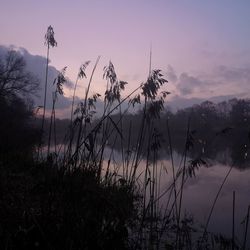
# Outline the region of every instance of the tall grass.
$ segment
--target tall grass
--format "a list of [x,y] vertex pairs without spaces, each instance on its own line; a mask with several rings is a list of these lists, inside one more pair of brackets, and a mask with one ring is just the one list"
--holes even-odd
[[[233,200],[233,218],[232,241],[208,232],[208,227],[219,195],[232,169],[230,168],[217,193],[213,203],[204,228],[195,225],[191,216],[184,212],[185,183],[195,175],[197,169],[207,164],[200,154],[196,159],[190,158],[189,153],[195,142],[194,133],[191,127],[191,117],[187,119],[186,137],[183,147],[183,154],[178,165],[174,158],[171,129],[171,118],[166,121],[166,136],[160,133],[157,125],[163,111],[166,99],[169,93],[165,87],[168,82],[160,69],[152,70],[150,51],[150,59],[149,74],[147,79],[130,93],[125,95],[125,87],[127,82],[120,80],[111,60],[104,69],[103,76],[106,86],[105,92],[102,97],[98,92],[90,96],[97,67],[101,57],[97,57],[90,76],[83,99],[76,103],[77,87],[80,79],[87,78],[85,71],[89,61],[81,65],[74,87],[68,131],[65,131],[64,151],[57,148],[56,122],[56,102],[59,95],[63,95],[63,85],[65,81],[65,67],[54,81],[55,89],[53,94],[49,128],[49,135],[47,149],[47,156],[34,162],[32,167],[27,170],[24,180],[19,180],[26,190],[21,190],[21,195],[15,195],[20,183],[16,182],[6,184],[10,193],[11,200],[18,200],[19,207],[12,208],[14,213],[21,214],[19,218],[19,228],[13,224],[14,234],[6,230],[9,240],[4,241],[4,249],[13,249],[20,244],[27,249],[37,244],[43,249],[176,249],[236,249],[240,247],[246,250],[249,216],[249,206],[247,211],[243,243],[239,243],[234,234],[234,224],[235,196]],[[46,105],[49,49],[57,44],[54,38],[53,29],[50,25],[46,34],[47,54],[47,60],[44,105],[44,111],[42,119],[42,129],[44,125]],[[128,132],[124,126],[126,114],[140,104],[142,109],[139,126],[139,132],[136,136],[133,132],[136,125],[129,121]],[[163,165],[159,158],[161,151],[170,155],[170,166]],[[103,112],[95,120],[96,104],[99,99],[103,104]],[[121,151],[121,157],[117,160],[116,145],[120,145]],[[55,150],[51,150],[52,138],[53,133]],[[133,144],[131,138],[137,138]],[[164,140],[168,141],[167,148]],[[35,242],[30,239],[36,237]],[[26,187],[22,181],[27,182]]]
[[55,90],[52,94],[52,107],[50,120],[49,131],[48,146],[47,155],[47,159],[50,155],[51,138],[52,130],[52,126],[54,123],[54,153],[57,154],[57,150],[56,149],[57,145],[56,140],[56,122],[55,105],[58,98],[58,95],[63,95],[63,85],[66,81],[65,75],[67,66],[66,68],[65,66],[60,73],[59,71],[58,77],[54,79],[53,85],[55,85]]
[[[194,133],[191,129],[190,118],[187,126],[186,141],[184,145],[183,154],[178,169],[175,169],[169,120],[166,124],[169,147],[169,152],[171,160],[171,168],[160,165],[159,154],[163,147],[163,135],[159,133],[156,125],[164,108],[165,99],[169,93],[161,89],[167,82],[160,70],[152,70],[146,81],[129,94],[122,98],[122,93],[127,83],[118,79],[114,66],[111,61],[104,69],[104,78],[106,82],[106,89],[103,99],[103,112],[99,119],[94,120],[95,107],[96,101],[102,97],[99,93],[89,97],[90,90],[96,68],[100,58],[98,57],[92,71],[87,87],[84,99],[77,104],[75,111],[71,113],[71,120],[68,132],[70,139],[65,142],[65,155],[59,154],[55,155],[53,166],[58,166],[71,175],[82,171],[91,173],[97,185],[101,185],[105,188],[110,186],[124,187],[131,196],[132,203],[136,208],[136,216],[133,224],[126,224],[128,249],[162,249],[165,245],[166,249],[194,249],[194,245],[199,249],[226,246],[225,239],[219,241],[215,244],[213,240],[216,236],[208,232],[208,226],[217,200],[226,180],[231,172],[231,167],[221,185],[214,201],[204,229],[194,229],[192,218],[183,212],[183,203],[185,182],[195,174],[195,170],[207,163],[201,158],[189,160],[188,154],[194,143]],[[139,132],[135,146],[130,144],[134,124],[130,123],[128,138],[124,138],[123,120],[127,112],[135,107],[134,106],[144,100]],[[163,190],[161,184],[164,180],[163,177],[167,175],[167,171],[171,171],[172,179],[170,186]],[[115,150],[117,144],[121,144],[121,158],[117,160]],[[238,241],[232,240],[229,246],[238,247]],[[129,100],[126,109],[120,106]],[[53,104],[51,117],[55,115]],[[112,115],[118,111],[118,116]],[[112,204],[120,208],[119,204]],[[74,90],[74,96],[78,93]],[[207,241],[210,236],[211,242]],[[106,155],[109,150],[109,155]]]
[[42,136],[44,132],[44,126],[46,109],[47,99],[47,94],[48,76],[49,58],[50,47],[51,48],[52,48],[58,45],[54,37],[54,31],[51,25],[47,28],[47,31],[45,35],[45,41],[44,43],[47,47],[46,66],[45,77],[44,100],[43,107],[42,121],[41,130],[41,141],[39,146],[39,150],[41,150],[42,140]]

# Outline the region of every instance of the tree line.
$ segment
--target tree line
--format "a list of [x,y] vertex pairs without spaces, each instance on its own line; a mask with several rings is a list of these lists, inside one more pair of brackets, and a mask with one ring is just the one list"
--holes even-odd
[[[249,161],[250,125],[250,99],[237,99],[235,98],[228,101],[224,101],[219,103],[215,103],[208,101],[203,102],[184,109],[181,109],[176,112],[171,112],[170,108],[166,107],[155,124],[160,140],[162,154],[166,156],[169,151],[169,144],[171,143],[174,150],[181,155],[187,139],[189,139],[191,144],[190,151],[190,157],[202,156],[211,160],[217,160],[227,164],[232,164],[238,167],[244,167]],[[118,150],[122,144],[127,145],[130,140],[131,148],[135,147],[136,137],[140,128],[140,122],[143,111],[139,111],[137,114],[125,114],[122,124],[122,130],[123,138],[118,138],[114,135],[112,140],[109,142],[110,146],[114,144]],[[118,115],[113,115],[112,118],[115,122],[119,119]],[[187,136],[188,125],[189,127],[189,132]]]

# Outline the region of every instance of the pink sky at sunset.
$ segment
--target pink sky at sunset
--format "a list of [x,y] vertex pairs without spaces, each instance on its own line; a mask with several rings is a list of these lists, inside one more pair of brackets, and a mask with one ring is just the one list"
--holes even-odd
[[240,97],[250,97],[250,1],[245,0],[239,1],[227,0],[215,1],[203,0],[176,1],[160,0],[106,0],[76,1],[56,0],[52,1],[10,0],[1,2],[0,15],[0,45],[23,47],[31,54],[36,55],[46,56],[46,48],[44,44],[44,35],[48,26],[53,26],[58,47],[51,49],[51,65],[59,70],[68,65],[67,76],[74,82],[80,64],[90,59],[92,63],[87,72],[89,74],[98,55],[102,57],[95,77],[94,91],[100,91],[104,89],[105,83],[102,79],[102,69],[111,60],[115,66],[119,79],[129,81],[128,91],[136,88],[147,76],[149,64],[149,50],[152,43],[152,68],[162,69],[169,81],[167,88],[172,94],[169,99],[179,96],[185,98],[207,98],[223,95],[233,95]]

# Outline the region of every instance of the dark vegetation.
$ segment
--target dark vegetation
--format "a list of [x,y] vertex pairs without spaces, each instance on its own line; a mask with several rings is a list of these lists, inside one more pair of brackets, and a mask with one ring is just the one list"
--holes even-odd
[[[222,163],[232,165],[237,168],[247,168],[250,158],[249,150],[250,136],[250,100],[246,99],[235,99],[218,103],[218,104],[207,101],[176,112],[171,112],[167,105],[162,112],[161,115],[157,120],[155,127],[161,137],[162,149],[162,154],[158,157],[165,157],[169,158],[169,150],[167,150],[169,143],[169,139],[167,135],[167,120],[172,132],[173,136],[171,143],[174,151],[181,155],[186,135],[188,117],[191,117],[190,122],[190,126],[192,130],[193,146],[189,153],[193,157],[200,155],[210,160],[215,160]],[[127,145],[129,141],[132,148],[136,148],[137,138],[134,136],[129,137],[129,131],[130,125],[134,135],[138,134],[140,129],[140,122],[143,115],[143,111],[139,111],[135,114],[129,113],[124,114],[123,119],[123,127],[122,136],[123,144]],[[65,133],[70,123],[70,119],[56,119],[57,129],[57,143],[60,144],[64,143]],[[116,138],[115,133],[110,136],[108,145],[119,151],[121,150],[121,137]],[[48,118],[45,122],[45,135],[44,140],[48,142],[48,134],[50,121]],[[114,122],[119,122],[120,117],[118,113],[110,116]],[[91,123],[93,127],[99,122],[98,118]],[[41,122],[38,117],[36,122],[37,126]],[[145,136],[148,136],[146,131]]]
[[[201,155],[210,160],[214,160],[241,168],[247,167],[249,163],[250,124],[249,126],[250,116],[250,100],[236,99],[232,99],[227,102],[225,101],[217,104],[207,101],[185,109],[180,110],[174,113],[167,108],[162,113],[155,126],[161,138],[161,142],[163,145],[163,156],[169,155],[169,151],[165,150],[170,144],[167,130],[170,126],[172,137],[171,143],[173,148],[178,154],[182,154],[183,146],[185,143],[187,127],[187,122],[190,116],[190,126],[193,146],[189,151],[189,155],[193,158]],[[138,134],[140,129],[140,121],[143,115],[143,110],[135,114],[125,114],[123,124],[123,140],[125,144],[130,140],[131,147],[135,147],[137,142],[137,138],[133,136],[129,139],[129,130],[130,124],[133,134]],[[115,144],[116,149],[121,149],[121,144],[119,138]],[[119,119],[119,114],[111,116],[116,123]],[[111,146],[115,138],[113,135],[113,139],[110,143]]]
[[[104,78],[106,82],[106,91],[103,97],[103,112],[100,118],[94,121],[96,100],[102,96],[97,93],[91,96],[89,92],[94,74],[100,58],[98,57],[88,81],[85,98],[79,103],[74,103],[78,82],[87,78],[85,71],[90,62],[81,65],[75,85],[71,116],[63,137],[58,124],[64,125],[56,117],[56,101],[63,93],[63,85],[65,81],[66,67],[61,71],[53,83],[48,83],[46,74],[46,84],[54,84],[53,105],[49,118],[42,117],[42,122],[35,116],[28,94],[32,93],[37,83],[34,77],[25,71],[25,65],[16,52],[12,51],[0,63],[0,114],[1,120],[0,137],[0,249],[11,249],[240,249],[246,249],[248,231],[249,207],[245,221],[245,230],[242,243],[233,235],[229,239],[221,235],[215,235],[207,230],[217,196],[211,209],[206,225],[199,227],[193,223],[193,219],[185,214],[182,203],[184,185],[188,178],[192,178],[197,168],[206,165],[206,156],[207,148],[201,147],[199,154],[194,156],[193,148],[200,142],[208,144],[210,138],[222,136],[227,133],[247,134],[249,128],[245,125],[249,115],[249,102],[245,100],[233,101],[221,106],[227,108],[231,105],[228,113],[217,109],[219,107],[207,102],[174,114],[164,111],[164,103],[169,93],[161,90],[167,82],[160,70],[150,70],[147,80],[125,97],[121,94],[127,83],[119,80],[111,61],[104,69]],[[47,50],[47,68],[50,48],[57,45],[51,25],[45,35]],[[172,179],[168,188],[160,189],[161,173],[168,171]],[[168,153],[171,164],[166,170],[158,161],[163,149]],[[173,161],[173,151],[182,146],[182,160],[178,168]],[[129,110],[139,103],[142,103],[142,111],[136,115],[129,115]],[[21,62],[23,66],[11,71],[11,62]],[[120,162],[116,162],[114,148],[119,148],[121,156]],[[128,108],[123,112],[120,106],[128,100]],[[231,170],[230,169],[219,190],[218,195]],[[8,61],[9,55],[19,60]],[[24,78],[18,78],[20,73],[25,74]],[[46,87],[44,103],[46,104]],[[41,129],[36,124],[41,123]],[[43,115],[46,108],[44,104]]]
[[0,58],[0,115],[1,119],[0,126],[0,147],[1,161],[6,162],[12,159],[20,156],[21,158],[20,166],[23,160],[30,158],[32,159],[33,149],[39,138],[39,132],[36,128],[34,122],[32,102],[30,98],[32,94],[34,94],[38,87],[38,80],[30,73],[25,70],[25,62],[21,55],[14,51],[9,51],[4,58]]

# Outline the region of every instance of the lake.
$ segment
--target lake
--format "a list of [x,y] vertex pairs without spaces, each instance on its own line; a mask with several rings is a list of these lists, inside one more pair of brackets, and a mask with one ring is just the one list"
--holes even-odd
[[[201,231],[203,230],[206,223],[216,196],[224,180],[225,182],[220,192],[212,213],[208,226],[207,231],[217,234],[221,234],[229,239],[232,235],[233,215],[233,193],[235,190],[235,221],[234,226],[236,242],[243,242],[244,234],[246,226],[246,218],[248,207],[250,204],[250,170],[245,163],[244,168],[231,165],[232,161],[225,151],[224,155],[220,153],[220,159],[216,160],[207,159],[207,166],[201,166],[195,170],[195,176],[188,177],[184,185],[182,204],[182,213],[193,218],[194,222],[194,228]],[[157,179],[157,196],[161,196],[158,205],[164,211],[165,207],[168,202],[170,191],[166,192],[173,182],[171,161],[168,156],[161,155],[155,166],[155,179]],[[122,176],[126,172],[121,165],[122,159],[121,153],[109,149],[105,151],[105,158],[115,162],[115,170]],[[145,174],[146,163],[145,159],[141,159],[139,166],[137,170],[138,182],[142,187]],[[173,153],[174,168],[176,173],[179,166],[183,164],[181,157],[178,153]],[[151,161],[148,168],[152,177],[153,169],[153,164]],[[247,245],[250,246],[250,230],[248,230],[248,240]],[[171,197],[169,205],[174,201]],[[229,172],[229,176],[225,179]],[[188,164],[189,158],[186,163]]]
[[[250,204],[250,168],[248,156],[244,154],[244,159],[240,159],[238,154],[236,158],[235,154],[228,150],[218,152],[215,160],[204,156],[207,165],[201,165],[194,171],[195,175],[189,176],[186,174],[182,197],[182,215],[193,219],[193,223],[192,227],[199,232],[203,232],[217,194],[218,198],[213,209],[208,225],[207,231],[228,238],[232,238],[233,218],[233,191],[235,193],[234,229],[236,242],[241,243],[244,241],[244,235],[246,228],[246,219],[248,208]],[[138,186],[143,189],[145,182],[145,174],[147,168],[147,177],[151,176],[151,181],[157,183],[157,187],[155,192],[156,204],[158,211],[162,214],[171,209],[174,200],[174,196],[170,188],[173,183],[173,169],[170,156],[162,151],[157,157],[157,161],[150,160],[147,162],[144,157],[138,159],[139,164],[136,172],[137,182]],[[133,157],[132,153],[128,159],[125,153],[122,157],[121,151],[105,147],[104,154],[103,173],[105,174],[108,164],[108,160],[110,160],[109,171],[118,173],[119,178],[128,178],[132,175]],[[175,175],[180,167],[183,166],[183,157],[178,153],[174,151],[173,159]],[[176,182],[177,189],[179,191],[182,173]],[[248,230],[247,246],[250,246],[250,230]],[[149,201],[150,193],[150,184],[147,190],[147,202]],[[190,164],[191,157],[186,159],[186,167]],[[235,158],[232,159],[232,154]],[[219,191],[222,185],[221,191]]]

